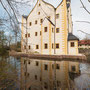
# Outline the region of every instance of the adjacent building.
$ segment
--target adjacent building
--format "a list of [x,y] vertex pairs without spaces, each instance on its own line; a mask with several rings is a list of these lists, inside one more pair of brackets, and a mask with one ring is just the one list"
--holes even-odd
[[84,49],[90,49],[90,40],[80,40],[79,43],[79,48]]
[[54,55],[52,54],[61,55],[68,55],[66,54],[73,55],[71,54],[76,55],[78,54],[78,41],[79,39],[74,35],[73,34],[72,18],[71,15],[71,0],[62,0],[62,2],[56,8],[52,5],[48,3],[43,0],[37,0],[37,2],[36,4],[28,16],[23,15],[22,18],[22,32],[21,30],[22,35],[21,44],[21,48],[22,52],[30,53],[32,52],[41,54],[45,54]]

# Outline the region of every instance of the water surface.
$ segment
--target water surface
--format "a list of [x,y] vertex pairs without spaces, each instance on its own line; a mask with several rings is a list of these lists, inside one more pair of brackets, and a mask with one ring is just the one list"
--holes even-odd
[[0,90],[90,90],[90,64],[86,63],[73,62],[69,61],[57,61],[41,60],[35,59],[23,58],[5,57],[1,57],[0,60]]

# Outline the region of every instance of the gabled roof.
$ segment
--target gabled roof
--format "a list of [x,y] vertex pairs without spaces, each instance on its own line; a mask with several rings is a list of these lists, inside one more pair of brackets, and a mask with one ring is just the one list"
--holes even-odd
[[[52,4],[48,3],[43,0],[42,1],[46,4],[47,4],[51,6],[55,9],[56,9],[62,4],[63,0],[61,1],[59,5],[55,8]],[[25,18],[27,19],[36,6],[39,0],[37,0],[37,1],[34,7],[30,12],[28,16],[26,17],[26,15],[24,15],[24,19]]]
[[71,33],[69,33],[68,36],[68,41],[73,40],[79,40],[79,38],[78,38],[74,35]]

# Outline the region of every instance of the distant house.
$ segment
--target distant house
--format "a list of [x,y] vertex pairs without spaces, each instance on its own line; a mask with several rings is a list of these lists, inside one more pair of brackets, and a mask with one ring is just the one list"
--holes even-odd
[[79,48],[88,49],[90,48],[90,40],[80,40],[78,46],[79,44]]
[[78,40],[79,40],[76,36],[71,33],[73,32],[72,25],[71,4],[71,0],[62,0],[62,2],[56,8],[50,4],[46,2],[43,0],[37,0],[37,2],[35,6],[32,10],[28,16],[23,15],[22,18],[22,32],[21,30],[22,35],[21,44],[21,48],[22,52],[26,52],[26,53],[31,51],[33,52],[37,52],[41,54],[45,54],[54,55],[52,54],[61,55],[66,55],[68,54],[72,55],[77,55],[78,53]]

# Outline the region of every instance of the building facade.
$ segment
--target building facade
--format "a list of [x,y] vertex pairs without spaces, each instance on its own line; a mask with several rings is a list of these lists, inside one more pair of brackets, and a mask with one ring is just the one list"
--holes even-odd
[[90,40],[80,40],[79,43],[79,48],[82,49],[90,49]]
[[31,52],[43,54],[47,54],[51,55],[55,54],[60,55],[66,55],[68,54],[73,55],[71,54],[77,55],[78,53],[78,38],[72,34],[73,30],[72,25],[71,8],[71,0],[62,0],[62,1],[58,6],[57,8],[56,8],[50,4],[42,0],[37,0],[37,2],[35,6],[32,10],[28,16],[22,16],[22,31],[21,48],[22,52],[31,53]]

